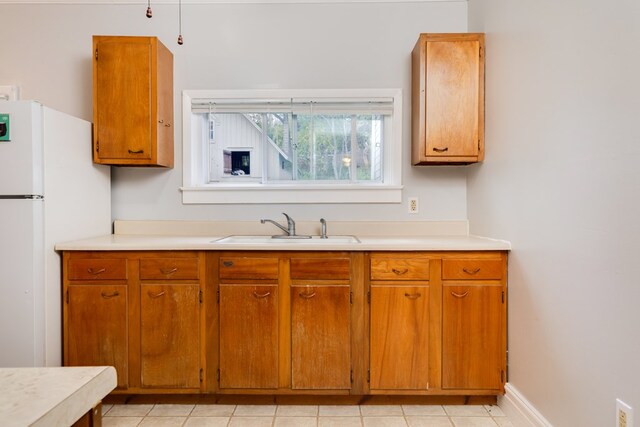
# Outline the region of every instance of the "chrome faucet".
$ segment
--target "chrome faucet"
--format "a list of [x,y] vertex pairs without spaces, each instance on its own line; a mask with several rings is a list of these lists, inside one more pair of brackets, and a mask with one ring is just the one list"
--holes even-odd
[[320,238],[323,239],[327,239],[327,229],[326,220],[323,218],[320,219],[321,227],[321,234]]
[[288,215],[285,213],[283,213],[287,220],[287,227],[285,227],[278,223],[270,219],[262,219],[259,221],[263,224],[268,222],[273,224],[282,230],[286,233],[286,236],[292,237],[296,236],[295,223],[293,219]]

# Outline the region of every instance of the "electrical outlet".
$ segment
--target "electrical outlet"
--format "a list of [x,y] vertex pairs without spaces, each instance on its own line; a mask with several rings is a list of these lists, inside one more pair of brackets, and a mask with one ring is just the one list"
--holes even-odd
[[19,99],[19,87],[16,85],[0,85],[0,100],[14,101]]
[[633,411],[632,407],[627,404],[620,399],[616,399],[616,427],[633,427]]
[[418,207],[418,198],[414,197],[408,199],[408,212],[411,214],[417,214],[419,210]]

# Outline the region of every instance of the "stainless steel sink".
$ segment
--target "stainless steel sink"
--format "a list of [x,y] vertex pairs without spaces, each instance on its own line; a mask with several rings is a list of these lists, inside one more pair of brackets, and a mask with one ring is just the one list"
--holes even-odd
[[268,236],[246,235],[233,235],[212,241],[212,243],[229,244],[257,244],[278,245],[289,244],[293,245],[344,244],[356,244],[361,242],[356,236],[346,235],[339,236],[337,235],[320,238],[320,236],[312,236],[308,238],[299,238],[283,236]]

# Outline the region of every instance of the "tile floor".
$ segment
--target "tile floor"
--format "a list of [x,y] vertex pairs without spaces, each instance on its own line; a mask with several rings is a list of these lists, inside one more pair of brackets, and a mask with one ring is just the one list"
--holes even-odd
[[133,404],[103,405],[103,427],[282,427],[445,427],[513,427],[499,407],[486,405],[469,406],[411,405],[363,405],[359,406],[299,405],[233,405]]

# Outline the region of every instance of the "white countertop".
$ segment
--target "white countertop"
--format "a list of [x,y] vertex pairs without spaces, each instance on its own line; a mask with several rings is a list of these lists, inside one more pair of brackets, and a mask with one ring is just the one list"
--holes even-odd
[[139,235],[113,234],[86,239],[60,243],[56,243],[56,250],[65,251],[102,251],[125,250],[292,250],[309,251],[326,250],[349,251],[472,251],[499,250],[510,250],[512,245],[507,241],[475,236],[386,236],[357,236],[361,243],[323,242],[311,242],[281,241],[272,244],[258,243],[216,243],[217,240],[226,236],[160,235]]
[[0,425],[4,427],[44,426],[49,427],[70,426],[91,409],[116,387],[116,370],[112,367],[45,367],[43,368],[0,368]]

